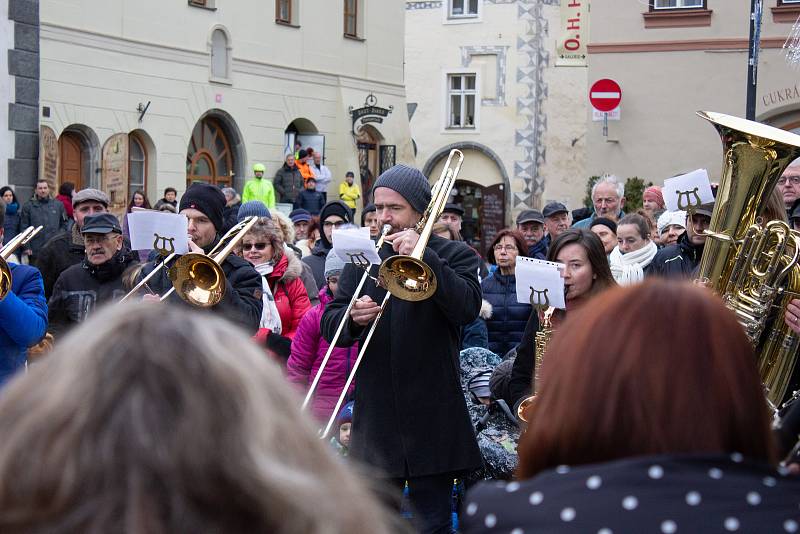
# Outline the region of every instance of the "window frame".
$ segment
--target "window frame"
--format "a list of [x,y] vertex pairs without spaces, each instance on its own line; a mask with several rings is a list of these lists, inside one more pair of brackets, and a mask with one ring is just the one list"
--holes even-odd
[[[454,19],[477,18],[480,13],[481,0],[475,0],[476,6],[475,13],[453,14],[453,3],[457,0],[447,0],[447,10],[449,19]],[[469,5],[473,0],[458,0],[464,3],[461,5],[469,7]]]
[[[148,171],[148,154],[146,145],[142,139],[135,133],[130,133],[128,143],[128,170],[128,202],[132,199],[133,190],[141,190],[147,198]],[[130,168],[132,168],[132,147],[135,143],[142,151],[142,180],[141,187],[132,188]]]
[[192,7],[214,11],[216,10],[215,1],[217,0],[187,0],[187,4]]
[[[277,24],[292,25],[292,0],[275,0],[275,21]],[[281,5],[284,4],[287,6],[288,15],[288,19],[284,19],[280,17]]]
[[[209,81],[215,83],[227,85],[233,85],[233,45],[230,33],[225,26],[218,24],[211,28],[208,38],[207,44],[208,48],[208,65]],[[225,77],[219,76],[214,72],[214,36],[219,30],[225,39]]]
[[[360,39],[359,30],[358,18],[359,10],[359,0],[343,0],[343,35],[349,38]],[[352,33],[348,32],[348,19],[351,19],[354,26],[354,32]],[[354,9],[353,14],[349,13],[348,6],[351,2]]]
[[[442,23],[446,25],[455,24],[472,24],[482,22],[483,8],[484,0],[477,0],[477,11],[475,14],[459,15],[452,15],[452,5],[454,0],[447,0],[442,2]],[[466,3],[470,2],[472,0],[462,0]]]
[[800,6],[800,0],[777,0],[777,5],[780,6],[786,5],[793,6]]
[[[704,10],[708,9],[707,4],[708,0],[701,0],[702,4],[700,5],[685,6],[667,7],[656,7],[655,4],[656,0],[649,0],[649,11],[652,12],[678,11],[693,10]],[[692,1],[690,0],[676,0],[679,2]]]
[[[443,133],[476,133],[480,131],[480,118],[481,96],[480,91],[481,77],[480,73],[474,69],[465,68],[463,69],[455,69],[449,70],[444,73],[444,88],[443,125],[442,129]],[[473,96],[474,107],[473,112],[473,125],[467,125],[457,126],[451,124],[451,107],[452,97],[457,94],[460,95],[461,117],[462,125],[466,116],[467,96]],[[455,77],[462,77],[462,88],[455,90],[451,88],[452,84],[451,80]],[[464,82],[467,76],[474,76],[474,89],[464,89],[465,84]]]

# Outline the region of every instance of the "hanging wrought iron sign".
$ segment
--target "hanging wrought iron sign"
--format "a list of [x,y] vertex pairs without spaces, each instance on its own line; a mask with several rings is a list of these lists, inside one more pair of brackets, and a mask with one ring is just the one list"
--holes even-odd
[[356,124],[359,123],[361,125],[369,123],[382,123],[384,118],[388,116],[393,110],[393,106],[389,104],[388,108],[384,108],[377,106],[377,99],[374,94],[370,93],[365,100],[364,106],[360,108],[353,108],[351,105],[348,110],[351,115],[352,121],[352,134],[356,135]]

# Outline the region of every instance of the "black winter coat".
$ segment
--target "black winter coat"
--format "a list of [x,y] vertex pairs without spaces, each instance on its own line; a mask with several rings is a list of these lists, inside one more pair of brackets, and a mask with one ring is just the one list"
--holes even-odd
[[293,203],[299,194],[304,188],[304,181],[302,175],[297,167],[290,167],[285,164],[277,171],[273,181],[273,185],[278,197],[277,201],[283,203]]
[[52,294],[53,288],[60,274],[71,266],[81,263],[85,257],[85,250],[82,237],[76,225],[73,225],[71,231],[60,233],[48,241],[40,251],[36,258],[35,265],[41,272],[43,278],[45,294],[48,299]]
[[241,202],[236,202],[235,204],[231,205],[225,207],[223,211],[223,227],[221,233],[224,234],[237,224],[237,219],[239,210],[241,206]]
[[492,305],[492,315],[486,321],[489,343],[488,349],[497,354],[502,356],[521,341],[526,324],[531,314],[531,305],[517,302],[515,275],[501,275],[499,269],[481,283],[483,298]]
[[325,268],[324,267],[328,252],[332,249],[332,246],[328,245],[325,240],[320,239],[316,242],[314,247],[311,251],[311,255],[303,256],[301,261],[308,265],[311,269],[314,277],[315,282],[318,288],[324,287],[326,283],[326,279],[324,275]]
[[68,226],[68,219],[64,205],[61,201],[54,199],[45,199],[33,198],[22,207],[20,219],[20,228],[24,229],[30,226],[43,226],[43,229],[23,248],[32,251],[34,258],[43,246],[52,238],[60,232],[66,230]]
[[509,406],[514,408],[515,414],[517,404],[531,393],[531,388],[535,367],[535,335],[539,329],[538,311],[532,310],[526,323],[522,338],[517,348],[517,354],[512,369],[508,387],[508,396],[505,400]]
[[295,200],[293,205],[294,209],[304,209],[310,212],[311,215],[319,215],[325,204],[325,199],[322,193],[312,190],[305,189],[299,193]]
[[[230,254],[221,265],[226,278],[226,289],[225,294],[220,303],[208,309],[218,312],[227,319],[243,328],[248,333],[255,334],[259,327],[263,307],[262,298],[262,278],[249,262],[237,256]],[[148,286],[157,294],[163,295],[173,287],[164,268],[161,274],[156,275],[148,281]],[[157,262],[148,262],[142,269],[139,280],[151,272],[157,264]],[[190,306],[174,292],[167,300],[174,303]],[[206,247],[206,253],[211,250],[217,241]]]
[[649,276],[659,276],[667,278],[680,279],[687,279],[692,277],[696,268],[698,267],[704,249],[704,245],[699,246],[691,244],[686,233],[683,233],[680,237],[677,243],[666,247],[657,252],[650,264],[649,269],[646,273]]
[[71,266],[62,272],[55,283],[48,303],[49,331],[57,338],[72,326],[81,322],[100,305],[121,298],[126,292],[123,286],[122,278],[125,271],[138,263],[138,254],[124,248],[113,256],[111,260],[99,266],[92,265],[85,259],[79,263]]
[[[483,465],[460,385],[459,358],[459,335],[461,327],[477,318],[481,303],[481,295],[477,275],[480,258],[463,243],[432,236],[422,259],[434,271],[439,287],[431,298],[416,303],[390,298],[361,364],[356,379],[351,456],[379,469],[386,476],[400,478],[469,471]],[[322,318],[322,333],[327,340],[331,340],[363,271],[348,263],[342,272],[336,297],[327,307]],[[347,346],[362,338],[368,330],[348,320],[337,345]],[[369,282],[365,293],[378,303],[382,302],[386,291]],[[378,253],[382,259],[396,254],[387,242]],[[378,266],[373,265],[371,271],[376,276]]]

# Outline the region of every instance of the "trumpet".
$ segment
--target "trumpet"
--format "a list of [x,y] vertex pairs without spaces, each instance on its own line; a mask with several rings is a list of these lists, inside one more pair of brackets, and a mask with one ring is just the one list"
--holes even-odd
[[6,298],[12,287],[12,276],[10,267],[7,260],[19,247],[27,243],[43,229],[43,226],[34,227],[29,226],[0,249],[0,301]]
[[[301,409],[306,409],[318,385],[323,372],[333,351],[340,336],[344,326],[348,319],[351,310],[357,300],[366,281],[370,277],[369,272],[369,266],[367,266],[358,285],[357,286],[341,320],[331,341],[325,355],[306,395]],[[383,225],[381,235],[376,244],[376,250],[380,250],[387,235],[391,229],[391,225]]]
[[[452,149],[447,159],[439,178],[431,190],[432,198],[421,219],[414,228],[421,234],[410,256],[398,255],[387,258],[381,265],[379,272],[379,282],[387,291],[380,305],[380,310],[369,329],[332,414],[320,436],[323,440],[327,437],[343,403],[378,324],[385,310],[391,296],[413,302],[424,300],[433,296],[437,287],[437,280],[431,268],[421,260],[431,235],[433,227],[443,210],[464,159],[463,153],[456,149]],[[347,321],[347,314],[342,322]]]

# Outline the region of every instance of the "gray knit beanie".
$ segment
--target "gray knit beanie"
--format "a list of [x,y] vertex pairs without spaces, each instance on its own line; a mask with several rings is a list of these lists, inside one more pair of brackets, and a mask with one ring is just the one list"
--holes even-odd
[[327,278],[331,276],[335,276],[340,274],[343,269],[345,265],[344,261],[337,255],[331,250],[328,254],[325,261],[324,270],[324,276]]
[[385,187],[395,191],[405,198],[414,210],[421,214],[424,213],[431,200],[431,187],[423,173],[417,169],[401,164],[392,167],[379,176],[373,188],[373,191],[380,187]]

